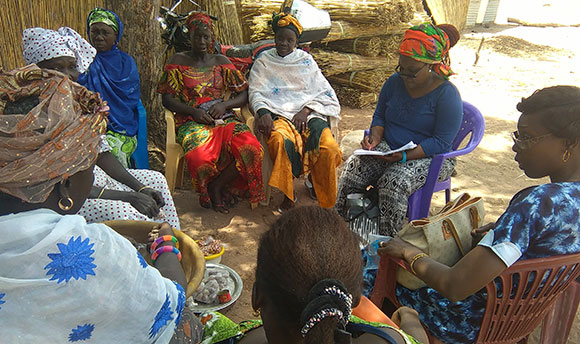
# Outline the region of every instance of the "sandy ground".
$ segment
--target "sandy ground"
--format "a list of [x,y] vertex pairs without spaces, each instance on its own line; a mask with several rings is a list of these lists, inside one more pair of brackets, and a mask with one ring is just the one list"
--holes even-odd
[[[580,60],[580,46],[572,44],[580,38],[580,27],[543,28],[508,25],[504,22],[508,16],[530,21],[571,23],[569,13],[578,13],[577,9],[563,6],[566,1],[502,0],[496,23],[488,27],[481,26],[464,30],[461,41],[452,50],[452,65],[457,75],[451,79],[461,92],[463,99],[478,107],[486,118],[486,131],[482,142],[474,152],[458,159],[457,174],[452,181],[452,196],[462,192],[484,196],[487,215],[486,220],[493,221],[502,213],[511,197],[519,190],[528,186],[544,182],[543,180],[532,180],[524,176],[513,159],[510,132],[516,129],[518,115],[515,106],[522,97],[529,96],[534,90],[548,86],[561,84],[580,85],[580,72],[577,67]],[[222,262],[236,270],[242,277],[244,284],[242,297],[224,313],[236,321],[252,318],[251,293],[259,237],[277,217],[275,209],[282,199],[280,192],[273,192],[273,200],[270,206],[251,210],[247,202],[242,202],[226,216],[198,206],[197,196],[189,186],[176,191],[175,199],[184,230],[194,238],[209,234],[224,241],[228,246]],[[344,109],[340,126],[340,135],[344,136],[351,131],[368,127],[373,109],[363,110]],[[301,179],[295,181],[299,205],[315,204],[308,196]],[[580,321],[576,321],[568,343],[580,343]],[[433,207],[443,205],[444,193],[434,195]],[[474,65],[476,51],[482,38],[485,38],[478,63]]]

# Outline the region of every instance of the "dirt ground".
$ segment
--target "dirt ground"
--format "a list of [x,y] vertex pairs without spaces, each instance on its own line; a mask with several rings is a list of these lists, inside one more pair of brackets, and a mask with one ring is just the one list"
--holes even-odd
[[[474,152],[458,159],[457,174],[452,181],[452,197],[460,192],[467,192],[484,197],[488,221],[495,221],[505,208],[511,197],[520,189],[546,181],[528,179],[513,160],[512,143],[510,132],[516,129],[518,113],[515,107],[517,102],[537,89],[558,84],[579,85],[580,46],[571,42],[577,42],[580,35],[580,27],[526,27],[507,24],[506,17],[515,17],[526,21],[568,23],[566,13],[578,13],[578,8],[565,7],[567,1],[549,0],[502,0],[496,22],[488,27],[478,26],[463,31],[461,41],[451,50],[452,68],[458,74],[451,79],[459,89],[463,99],[479,108],[486,120],[486,130],[483,140]],[[274,192],[271,205],[251,210],[248,203],[242,202],[226,216],[200,207],[195,194],[189,186],[176,191],[175,200],[184,230],[194,238],[209,234],[224,241],[227,247],[222,263],[231,267],[239,273],[244,282],[243,292],[239,300],[223,313],[237,321],[252,318],[251,293],[259,237],[278,216],[275,209],[282,199],[280,192]],[[343,109],[339,135],[343,136],[354,130],[368,128],[373,109],[363,110]],[[315,204],[308,196],[302,179],[295,181],[299,205]],[[568,343],[580,343],[580,321],[576,321]],[[434,195],[433,207],[443,205],[444,193]],[[474,65],[477,50],[482,38],[485,38],[478,62]],[[538,343],[536,334],[532,342]]]

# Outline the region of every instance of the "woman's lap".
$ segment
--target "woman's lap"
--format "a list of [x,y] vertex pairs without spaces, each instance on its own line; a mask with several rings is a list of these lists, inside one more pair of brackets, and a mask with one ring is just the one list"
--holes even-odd
[[[381,212],[379,228],[382,235],[393,235],[402,228],[407,210],[408,199],[410,195],[424,185],[430,166],[431,158],[411,160],[404,163],[397,162],[389,163],[372,156],[356,156],[352,155],[346,162],[338,184],[338,196],[335,208],[342,216],[346,216],[346,196],[351,193],[363,192],[370,185],[377,187],[379,194],[379,207]],[[440,175],[439,180],[448,178],[451,174],[455,165],[455,160],[446,159],[443,164]],[[390,149],[384,140],[374,148],[379,151],[386,151]]]

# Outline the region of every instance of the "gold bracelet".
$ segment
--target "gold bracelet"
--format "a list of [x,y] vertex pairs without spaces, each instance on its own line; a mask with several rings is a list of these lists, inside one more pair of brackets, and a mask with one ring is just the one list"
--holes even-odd
[[144,186],[140,188],[137,192],[140,192],[145,189],[151,189],[151,187],[149,186]]
[[103,187],[97,198],[97,199],[101,199],[100,198],[104,192],[105,191],[105,187]]
[[418,260],[425,257],[428,257],[428,254],[422,252],[415,255],[411,260],[410,265],[409,263],[412,272],[415,276],[416,275],[416,271],[414,269],[414,263]]

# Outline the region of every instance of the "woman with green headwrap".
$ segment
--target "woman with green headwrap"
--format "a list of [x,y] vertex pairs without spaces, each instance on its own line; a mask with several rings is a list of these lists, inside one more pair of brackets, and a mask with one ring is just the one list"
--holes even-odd
[[138,115],[138,105],[140,101],[140,79],[136,64],[132,57],[118,49],[117,45],[123,34],[123,24],[117,15],[111,11],[95,7],[89,14],[87,20],[87,29],[90,42],[97,49],[97,54],[88,71],[79,77],[79,83],[92,91],[99,92],[102,98],[107,101],[110,108],[109,122],[107,134],[107,141],[112,148],[112,152],[125,168],[129,168],[131,156],[137,147]]
[[[377,106],[372,120],[370,132],[361,141],[362,148],[385,152],[391,149],[397,149],[412,141],[417,144],[416,148],[384,156],[352,156],[347,160],[338,184],[338,196],[335,208],[341,215],[346,216],[347,210],[346,202],[348,194],[364,192],[370,184],[378,188],[380,213],[379,232],[383,235],[394,235],[402,229],[407,211],[408,197],[425,183],[432,157],[437,154],[448,152],[460,126],[463,111],[461,98],[457,89],[448,79],[454,73],[450,70],[448,51],[458,40],[452,41],[448,37],[459,38],[454,34],[448,35],[445,31],[429,23],[425,23],[407,30],[399,49],[400,56],[396,71],[385,83],[381,90]],[[444,180],[450,176],[455,166],[455,160],[447,159],[443,163],[439,179]],[[450,27],[445,28],[451,32]]]

